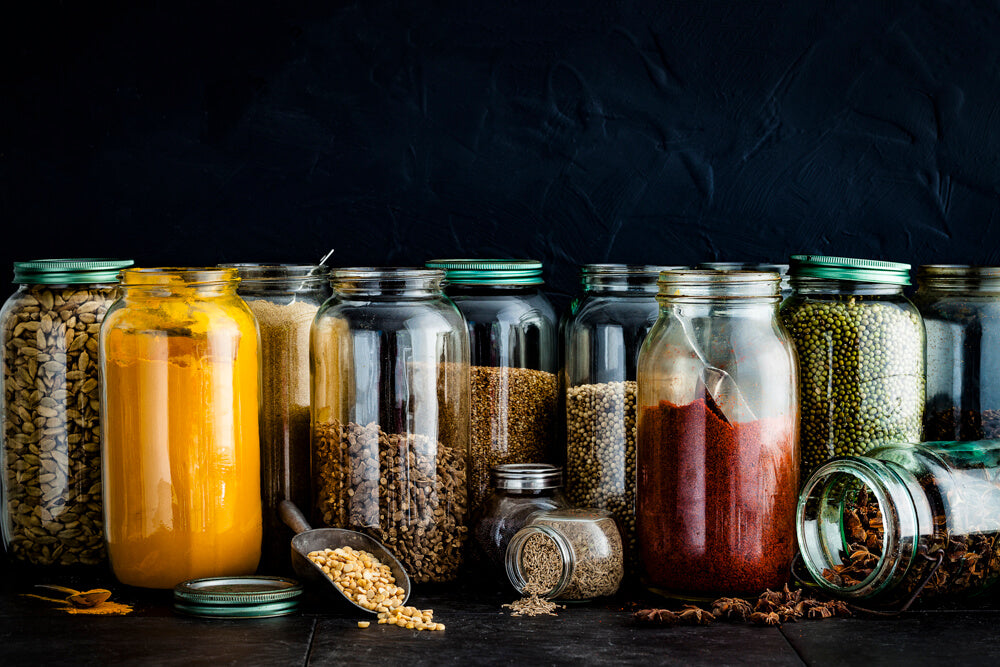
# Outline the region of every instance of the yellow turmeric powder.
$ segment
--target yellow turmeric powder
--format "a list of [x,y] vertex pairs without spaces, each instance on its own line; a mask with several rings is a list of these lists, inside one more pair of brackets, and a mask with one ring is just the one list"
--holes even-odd
[[123,296],[108,312],[101,335],[104,389],[103,448],[105,520],[109,556],[114,574],[124,584],[165,589],[189,578],[253,573],[258,564],[262,530],[258,425],[259,387],[259,351],[256,324],[246,304],[235,294],[236,270],[131,269],[123,272]]
[[59,605],[56,609],[70,614],[99,615],[126,615],[130,613],[134,610],[132,606],[127,604],[115,602],[110,600],[105,601],[93,607],[78,607],[66,601],[34,594],[20,594],[24,597],[36,598],[46,601],[55,603]]

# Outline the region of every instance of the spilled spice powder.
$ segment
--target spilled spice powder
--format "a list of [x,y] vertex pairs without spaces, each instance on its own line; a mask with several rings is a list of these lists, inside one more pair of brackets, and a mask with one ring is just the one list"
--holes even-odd
[[127,604],[114,602],[110,600],[101,603],[93,607],[78,607],[64,600],[42,596],[34,594],[21,594],[22,597],[27,597],[39,599],[60,605],[55,609],[69,614],[78,615],[126,615],[134,611],[133,607]]

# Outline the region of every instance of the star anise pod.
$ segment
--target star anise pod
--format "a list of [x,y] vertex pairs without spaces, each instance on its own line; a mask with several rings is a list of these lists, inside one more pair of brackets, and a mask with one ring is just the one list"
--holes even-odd
[[721,598],[713,602],[712,607],[712,613],[716,618],[737,619],[745,622],[752,612],[753,614],[753,608],[748,601],[741,598]]
[[750,617],[750,622],[759,625],[768,625],[775,626],[780,625],[781,622],[778,614],[774,612],[754,612]]

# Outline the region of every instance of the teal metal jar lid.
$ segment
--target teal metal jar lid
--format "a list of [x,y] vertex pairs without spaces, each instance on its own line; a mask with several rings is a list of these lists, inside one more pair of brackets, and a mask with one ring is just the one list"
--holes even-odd
[[101,283],[118,283],[118,272],[133,265],[134,260],[120,260],[89,258],[63,258],[59,259],[43,259],[21,262],[14,262],[14,282],[20,284],[78,284]]
[[872,260],[812,255],[791,255],[790,261],[789,275],[793,277],[813,277],[856,282],[879,283],[906,286],[910,284],[909,270],[910,264]]
[[487,259],[445,259],[427,261],[425,266],[429,268],[442,269],[446,270],[446,280],[453,284],[506,285],[536,285],[545,283],[542,277],[542,262],[537,260]]
[[293,579],[282,577],[252,575],[248,576],[214,577],[195,579],[182,582],[174,587],[174,610],[190,615],[219,618],[251,618],[286,615],[295,612],[303,589],[300,583]]

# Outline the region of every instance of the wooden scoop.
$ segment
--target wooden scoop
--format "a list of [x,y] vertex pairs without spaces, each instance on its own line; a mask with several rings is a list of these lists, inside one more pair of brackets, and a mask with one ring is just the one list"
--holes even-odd
[[85,608],[90,608],[98,606],[108,600],[111,596],[111,591],[104,589],[93,589],[81,592],[70,588],[54,585],[44,585],[40,584],[35,587],[53,590],[67,594],[66,601],[78,607]]

